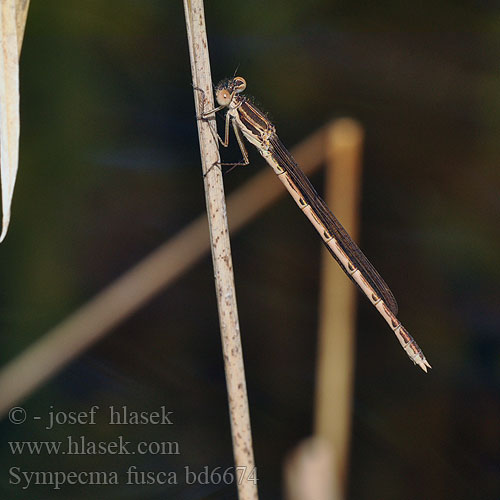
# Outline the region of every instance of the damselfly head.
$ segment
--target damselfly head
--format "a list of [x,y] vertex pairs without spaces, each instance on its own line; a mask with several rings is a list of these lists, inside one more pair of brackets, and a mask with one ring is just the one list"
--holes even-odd
[[223,81],[218,84],[215,90],[216,98],[217,101],[220,106],[229,106],[235,94],[240,93],[244,91],[246,87],[246,82],[244,78],[240,77],[235,77],[235,78]]

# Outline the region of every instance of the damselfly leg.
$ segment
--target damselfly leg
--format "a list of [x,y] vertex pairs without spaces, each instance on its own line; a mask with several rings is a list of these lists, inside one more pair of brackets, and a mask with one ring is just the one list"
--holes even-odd
[[245,166],[249,164],[248,153],[246,149],[240,131],[228,112],[225,117],[224,138],[223,140],[218,133],[216,123],[214,128],[211,126],[209,117],[213,114],[215,118],[216,113],[226,107],[226,105],[220,105],[209,111],[204,111],[205,101],[206,103],[205,93],[201,88],[195,87],[194,88],[202,93],[202,99],[200,104],[201,114],[198,119],[208,122],[213,136],[223,147],[227,148],[229,145],[230,122],[232,122],[234,133],[242,155],[242,159],[238,162],[216,162],[208,169],[204,176],[206,176],[214,166],[226,167],[225,166],[231,167],[222,173],[227,174],[235,168],[239,166]]

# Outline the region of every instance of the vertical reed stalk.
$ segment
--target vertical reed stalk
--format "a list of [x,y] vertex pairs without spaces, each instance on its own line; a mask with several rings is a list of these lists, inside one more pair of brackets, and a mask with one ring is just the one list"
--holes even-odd
[[[240,500],[250,500],[258,498],[255,475],[249,411],[235,290],[228,228],[221,170],[214,165],[219,161],[218,145],[210,126],[215,126],[214,119],[210,122],[198,120],[198,129],[206,198],[214,273],[228,395],[234,457],[238,475],[243,471],[243,476],[236,481]],[[185,13],[194,91],[196,113],[199,117],[204,110],[213,109],[212,86],[203,4],[202,0],[184,0]]]
[[336,474],[335,457],[330,444],[325,438],[313,437],[302,441],[287,458],[284,465],[285,500],[341,500]]
[[[333,447],[336,457],[337,474],[344,496],[347,480],[351,426],[351,413],[353,384],[355,337],[356,290],[326,250],[323,255],[322,270],[322,285],[320,305],[319,344],[318,356],[315,427],[316,435],[326,438]],[[361,166],[361,152],[363,140],[363,131],[358,123],[350,119],[342,119],[333,122],[326,136],[326,158],[327,164],[325,184],[325,200],[350,234],[356,241],[358,233],[358,212],[360,192]]]

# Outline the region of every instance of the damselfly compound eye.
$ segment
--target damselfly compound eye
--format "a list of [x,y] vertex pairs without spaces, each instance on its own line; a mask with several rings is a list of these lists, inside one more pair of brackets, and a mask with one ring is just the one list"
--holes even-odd
[[226,88],[223,88],[216,90],[216,99],[219,105],[223,106],[227,106],[230,104],[231,100],[231,94]]
[[246,89],[246,82],[244,78],[240,77],[235,77],[232,82],[234,90],[236,93],[240,93]]

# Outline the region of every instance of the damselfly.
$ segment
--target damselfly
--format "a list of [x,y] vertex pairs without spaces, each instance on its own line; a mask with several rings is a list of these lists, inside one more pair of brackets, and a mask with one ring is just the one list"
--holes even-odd
[[242,135],[255,146],[280,179],[295,201],[319,233],[329,251],[345,273],[361,290],[368,298],[387,322],[411,360],[425,371],[431,367],[416,342],[397,318],[398,306],[392,292],[376,270],[329,209],[278,137],[274,126],[265,115],[248,98],[241,94],[246,88],[246,81],[240,76],[219,83],[216,88],[216,99],[219,107],[201,114],[205,118],[227,107],[224,140],[216,133],[218,139],[225,148],[229,143],[229,131],[231,123],[243,157],[242,161],[234,165],[247,165],[249,161]]

